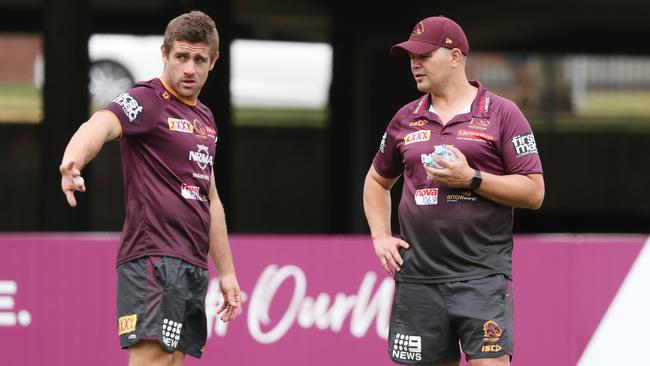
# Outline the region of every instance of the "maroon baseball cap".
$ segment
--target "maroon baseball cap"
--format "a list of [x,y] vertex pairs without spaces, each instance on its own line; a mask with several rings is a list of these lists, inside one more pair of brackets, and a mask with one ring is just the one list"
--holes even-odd
[[441,47],[452,49],[457,48],[466,56],[469,50],[469,45],[463,30],[457,23],[450,19],[443,16],[436,16],[434,17],[429,17],[417,23],[413,29],[408,41],[403,42],[396,45],[391,48],[391,54],[396,55],[410,53],[419,55],[429,53]]

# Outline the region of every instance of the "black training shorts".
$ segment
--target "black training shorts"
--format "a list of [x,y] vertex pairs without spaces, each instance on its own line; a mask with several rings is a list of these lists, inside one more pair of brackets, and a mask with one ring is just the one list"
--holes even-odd
[[177,350],[200,359],[207,337],[207,322],[205,312],[205,299],[209,276],[207,270],[173,257],[144,257],[117,266],[118,280],[117,298],[118,318],[118,331],[121,348],[128,348],[142,339],[159,341],[165,351],[170,352]]
[[426,284],[397,282],[391,317],[391,322],[388,343],[388,352],[393,361],[400,364],[437,365],[446,362],[460,360],[459,342],[467,359],[496,358],[507,354],[511,356],[514,348],[513,319],[513,297],[511,281],[502,274],[478,279],[458,282]]

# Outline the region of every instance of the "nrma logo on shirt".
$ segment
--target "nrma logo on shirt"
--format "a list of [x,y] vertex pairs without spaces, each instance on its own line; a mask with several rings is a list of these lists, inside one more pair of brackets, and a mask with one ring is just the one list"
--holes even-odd
[[206,168],[208,164],[211,166],[213,165],[213,157],[209,154],[208,150],[208,146],[197,144],[197,151],[189,151],[189,160],[196,162],[198,166],[202,169]]
[[419,336],[408,335],[397,333],[394,340],[392,352],[392,357],[399,360],[422,361],[422,346],[421,337]]
[[438,188],[428,188],[416,190],[414,198],[417,205],[436,205],[438,202]]

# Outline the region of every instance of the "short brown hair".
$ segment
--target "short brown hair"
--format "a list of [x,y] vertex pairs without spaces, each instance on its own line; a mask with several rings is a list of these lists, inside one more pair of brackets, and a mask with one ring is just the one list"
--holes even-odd
[[206,14],[200,11],[191,11],[191,12],[183,14],[171,20],[168,24],[165,31],[163,44],[167,52],[171,50],[174,41],[178,40],[193,43],[198,43],[203,42],[208,44],[212,53],[219,51],[219,36],[214,21]]

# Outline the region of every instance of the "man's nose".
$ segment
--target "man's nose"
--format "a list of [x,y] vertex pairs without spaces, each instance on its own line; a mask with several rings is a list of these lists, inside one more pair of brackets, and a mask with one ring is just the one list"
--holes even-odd
[[196,66],[193,60],[190,60],[184,64],[183,72],[190,75],[194,74],[196,70]]

